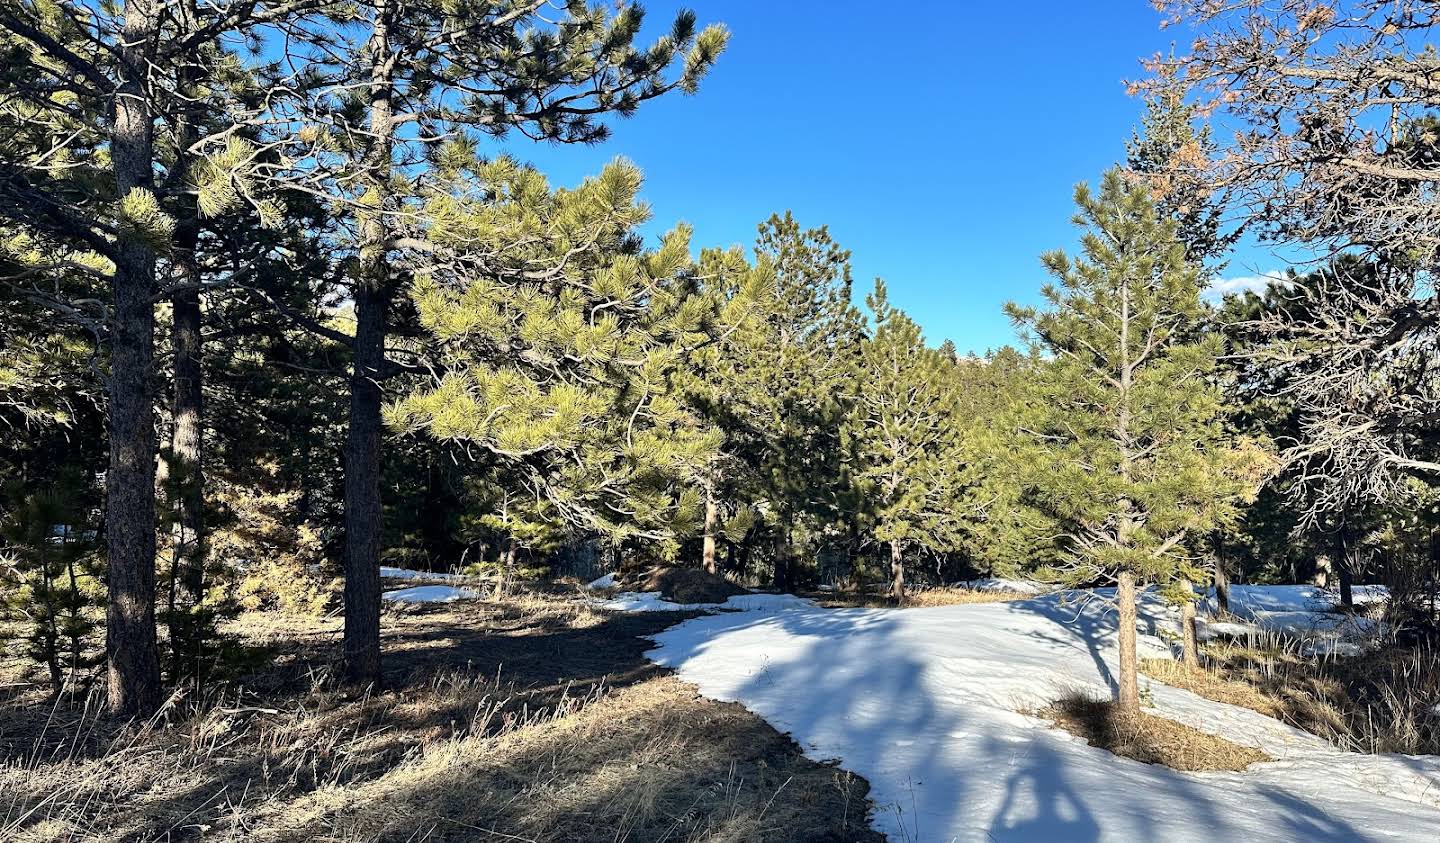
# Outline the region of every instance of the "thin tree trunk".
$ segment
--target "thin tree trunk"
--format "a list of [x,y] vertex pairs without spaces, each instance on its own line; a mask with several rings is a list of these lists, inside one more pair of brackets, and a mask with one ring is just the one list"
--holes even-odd
[[702,560],[703,567],[706,572],[713,575],[718,573],[716,561],[716,536],[718,529],[718,506],[715,496],[714,482],[710,480],[706,486],[706,499],[704,521]]
[[[154,328],[155,250],[140,234],[121,230],[117,235],[113,289],[108,428],[110,459],[106,480],[106,517],[108,597],[106,635],[108,707],[116,713],[145,716],[159,707],[160,685],[155,626],[155,470],[156,450],[152,385]],[[158,9],[152,0],[125,0],[120,84],[114,97],[111,151],[118,197],[152,187],[153,126],[145,79],[158,22]]]
[[1336,556],[1336,570],[1339,586],[1341,606],[1348,609],[1353,607],[1353,584],[1355,572],[1358,568],[1358,558],[1356,542],[1352,540],[1352,535],[1348,527],[1342,527],[1338,535],[1338,544]]
[[[1181,605],[1182,651],[1182,659],[1184,664],[1190,667],[1199,668],[1198,647],[1196,629],[1196,611],[1194,601],[1187,598]],[[1189,581],[1182,580],[1182,585],[1187,594],[1192,591]]]
[[[203,406],[201,359],[201,307],[198,289],[191,287],[172,296],[174,390],[172,404],[173,424],[169,458],[170,486],[174,495],[175,525],[172,556],[176,569],[171,580],[183,587],[183,609],[178,612],[172,595],[170,634],[175,671],[198,675],[202,631],[197,627],[194,615],[204,601],[205,545],[202,426]],[[199,268],[195,262],[193,232],[181,238],[177,229],[177,243],[173,258],[177,283],[188,287],[199,283]]]
[[[172,574],[183,586],[191,613],[203,604],[206,543],[204,516],[202,349],[201,272],[197,251],[201,227],[197,196],[182,195],[170,258],[173,273],[172,314],[173,384],[170,471],[179,473],[172,481],[176,527],[173,557],[180,569]],[[176,72],[185,102],[177,128],[177,150],[172,177],[179,181],[188,180],[192,163],[189,148],[198,138],[201,115],[196,87],[204,71],[196,62],[184,62]],[[200,631],[193,622],[188,625],[191,653],[174,652],[177,667],[186,663],[196,676],[199,672]],[[181,4],[186,30],[195,27],[196,13],[193,0]],[[182,635],[178,641],[172,624],[172,648],[186,643]]]
[[1119,713],[1123,715],[1134,715],[1139,713],[1139,697],[1138,688],[1136,583],[1132,572],[1122,570],[1117,577],[1119,672],[1116,705]]
[[1216,595],[1218,612],[1222,617],[1230,615],[1230,577],[1223,558],[1218,547],[1213,559],[1212,574]]
[[898,602],[903,601],[905,597],[905,585],[904,568],[900,542],[893,539],[890,543],[891,571],[891,583],[890,596]]
[[390,46],[390,27],[394,12],[391,2],[383,0],[377,5],[368,49],[371,66],[369,113],[370,147],[365,158],[366,180],[376,204],[360,216],[360,267],[354,290],[356,332],[353,342],[353,367],[350,382],[350,408],[345,448],[345,489],[344,619],[343,652],[347,679],[353,683],[379,685],[381,678],[379,614],[380,604],[379,566],[382,540],[382,518],[380,449],[383,397],[380,384],[385,358],[385,340],[391,291],[387,258],[388,227],[384,216],[390,185],[393,144],[393,59]]

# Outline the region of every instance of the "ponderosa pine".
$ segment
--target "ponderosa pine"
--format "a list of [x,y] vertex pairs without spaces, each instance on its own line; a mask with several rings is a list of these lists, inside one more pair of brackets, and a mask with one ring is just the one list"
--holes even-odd
[[1043,288],[1044,308],[1009,306],[1008,311],[1047,360],[1035,379],[1035,391],[1021,420],[1021,436],[1041,459],[1028,467],[1028,483],[1064,535],[1067,557],[1051,573],[1071,585],[1108,580],[1117,583],[1119,662],[1115,699],[1123,713],[1139,711],[1135,622],[1137,593],[1149,585],[1173,590],[1202,575],[1194,544],[1255,486],[1253,451],[1230,437],[1222,425],[1222,396],[1211,375],[1220,349],[1219,338],[1192,330],[1203,316],[1201,269],[1188,259],[1173,220],[1161,219],[1147,186],[1114,169],[1106,174],[1098,194],[1082,184],[1075,192],[1083,256],[1076,259],[1056,250],[1042,259],[1056,283]]

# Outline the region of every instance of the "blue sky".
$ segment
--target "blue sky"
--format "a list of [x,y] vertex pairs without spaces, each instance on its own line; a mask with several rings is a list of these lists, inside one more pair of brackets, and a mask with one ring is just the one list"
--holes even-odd
[[[1000,305],[1009,300],[1032,301],[1045,278],[1037,256],[1047,249],[1074,245],[1071,194],[1075,182],[1095,179],[1120,158],[1143,103],[1126,95],[1122,80],[1141,76],[1139,58],[1166,49],[1179,32],[1164,32],[1148,0],[1038,0],[1028,3],[947,2],[892,8],[843,0],[692,0],[701,22],[723,21],[732,31],[731,45],[695,97],[671,96],[649,103],[630,119],[615,121],[610,141],[592,148],[513,143],[511,152],[538,165],[557,184],[575,183],[619,154],[636,162],[646,174],[644,197],[654,210],[653,237],[680,220],[694,225],[697,245],[751,244],[759,221],[789,208],[804,226],[828,225],[834,238],[852,251],[859,299],[876,276],[885,277],[893,300],[919,321],[931,343],[951,338],[962,351],[981,351],[1015,340]],[[1227,276],[1252,276],[1283,264],[1252,247],[1231,261]],[[683,4],[651,0],[646,29],[660,30]]]

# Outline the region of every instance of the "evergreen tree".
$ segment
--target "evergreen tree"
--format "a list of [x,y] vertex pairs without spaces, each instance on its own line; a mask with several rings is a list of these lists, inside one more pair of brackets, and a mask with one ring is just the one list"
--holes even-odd
[[1111,580],[1118,584],[1120,674],[1116,700],[1122,713],[1135,713],[1139,705],[1136,656],[1136,588],[1154,584],[1173,591],[1182,581],[1198,578],[1194,543],[1223,518],[1250,489],[1255,462],[1249,449],[1234,444],[1222,425],[1222,398],[1212,376],[1220,346],[1217,336],[1195,336],[1202,315],[1200,270],[1187,259],[1173,221],[1161,219],[1145,185],[1129,183],[1120,171],[1110,171],[1097,194],[1082,185],[1075,191],[1084,258],[1073,259],[1058,250],[1043,258],[1056,283],[1041,290],[1048,308],[1009,306],[1011,316],[1050,361],[1041,371],[1023,423],[1024,435],[1045,458],[1031,472],[1029,480],[1042,503],[1064,531],[1067,557],[1052,573],[1073,584]]
[[[688,228],[672,230],[656,251],[641,251],[633,230],[649,213],[636,199],[641,177],[633,165],[618,161],[576,189],[551,191],[539,173],[503,158],[490,163],[470,162],[452,188],[432,194],[426,207],[431,251],[427,274],[414,284],[413,298],[421,322],[438,346],[435,381],[401,399],[387,412],[390,426],[487,453],[511,474],[510,487],[547,501],[546,510],[584,529],[619,540],[640,536],[666,543],[693,532],[701,501],[692,484],[710,460],[718,440],[692,417],[675,384],[688,350],[706,341],[714,315],[711,300],[694,294]],[[512,540],[521,534],[507,522]]]
[[[434,191],[423,184],[432,170],[447,180],[452,157],[464,166],[474,158],[477,133],[500,135],[512,129],[535,139],[576,143],[601,141],[608,131],[599,120],[605,114],[629,115],[643,102],[674,90],[693,92],[729,37],[722,27],[697,31],[693,13],[679,13],[669,33],[644,50],[634,46],[644,15],[635,3],[610,11],[575,0],[554,17],[529,0],[494,3],[461,2],[439,6],[409,6],[390,0],[371,0],[365,4],[334,6],[324,19],[296,18],[288,31],[304,68],[290,84],[309,95],[287,107],[275,123],[292,141],[281,166],[259,168],[264,178],[327,195],[346,217],[334,237],[355,311],[353,332],[324,332],[351,349],[350,405],[345,452],[345,630],[343,652],[350,680],[374,683],[380,681],[378,564],[383,550],[380,447],[384,382],[407,369],[389,356],[388,340],[408,315],[404,291],[413,279],[434,271],[426,266],[432,223],[416,216],[423,196]],[[364,23],[363,39],[350,41],[356,20]],[[483,201],[465,205],[483,215]]]
[[[1220,259],[1238,238],[1240,231],[1221,232],[1223,207],[1207,182],[1207,170],[1216,151],[1209,124],[1195,125],[1200,116],[1198,107],[1185,99],[1183,87],[1170,80],[1170,84],[1149,91],[1146,110],[1139,127],[1127,144],[1126,168],[1142,177],[1149,185],[1160,216],[1176,221],[1177,236],[1184,245],[1188,259],[1199,265]],[[1172,74],[1173,69],[1161,69]]]
[[960,428],[952,356],[925,345],[918,324],[888,302],[885,285],[877,279],[875,291],[866,299],[875,321],[873,333],[861,342],[854,403],[845,428],[856,463],[853,470],[858,490],[867,500],[875,540],[888,547],[891,570],[891,596],[898,601],[905,597],[904,552],[915,547],[942,553],[959,547],[962,525],[959,503],[963,490]]

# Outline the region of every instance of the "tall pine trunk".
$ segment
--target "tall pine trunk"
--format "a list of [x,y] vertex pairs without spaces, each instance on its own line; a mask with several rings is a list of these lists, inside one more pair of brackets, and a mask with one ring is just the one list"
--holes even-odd
[[[195,613],[203,604],[205,584],[206,534],[204,504],[203,445],[203,404],[201,274],[198,252],[200,219],[197,196],[182,195],[171,252],[172,278],[172,348],[173,358],[172,431],[169,456],[175,517],[172,556],[178,568],[172,575],[183,587],[190,616],[183,632],[177,636],[178,619],[171,619],[171,643],[176,668],[199,675],[203,630],[197,627]],[[189,148],[198,138],[200,115],[196,86],[204,71],[194,62],[185,62],[176,72],[186,107],[182,110],[176,131],[177,147],[174,176],[181,181],[188,178],[192,163]],[[193,0],[181,6],[187,30],[195,25],[196,13]]]
[[383,513],[381,497],[380,448],[382,433],[382,393],[378,377],[384,354],[384,329],[387,305],[385,292],[363,284],[355,294],[356,328],[347,433],[344,448],[344,523],[345,527],[343,656],[348,681],[378,685],[381,678],[379,620],[380,610],[380,563]]
[[[152,383],[156,251],[140,232],[121,230],[117,235],[114,264],[108,428],[110,457],[106,481],[106,519],[108,596],[106,638],[108,708],[119,714],[149,715],[160,705],[160,683],[155,625],[156,561],[155,461],[156,448]],[[150,0],[125,0],[119,84],[113,102],[111,153],[119,198],[152,186],[153,119],[147,95],[148,52],[154,41],[160,9]]]
[[892,580],[890,592],[891,597],[898,602],[904,600],[905,594],[905,583],[903,559],[899,540],[891,540],[890,545],[891,569]]
[[1123,570],[1117,578],[1119,672],[1116,705],[1120,714],[1129,716],[1139,714],[1137,639],[1136,625],[1137,621],[1136,583],[1133,573]]
[[347,679],[353,683],[379,685],[381,680],[379,566],[382,548],[383,520],[380,453],[383,396],[380,384],[385,361],[385,342],[391,290],[387,257],[389,230],[385,216],[390,190],[394,128],[393,115],[393,59],[390,42],[393,5],[386,0],[377,3],[368,49],[371,65],[369,103],[369,147],[364,161],[366,182],[373,202],[360,218],[359,275],[353,291],[356,325],[350,386],[350,406],[345,447],[344,521],[345,525],[343,654]]
[[173,280],[178,290],[171,296],[172,312],[173,390],[171,407],[173,423],[167,468],[175,516],[172,555],[176,569],[172,574],[172,599],[177,585],[183,589],[184,606],[171,605],[170,636],[175,672],[198,674],[202,631],[197,627],[195,614],[203,602],[205,549],[203,458],[202,316],[199,290],[200,272],[195,254],[198,220],[191,218],[178,225],[172,254]]
[[713,575],[718,573],[716,561],[716,536],[718,529],[718,505],[716,500],[714,482],[708,481],[706,487],[706,497],[703,536],[702,563],[704,570],[708,573]]

